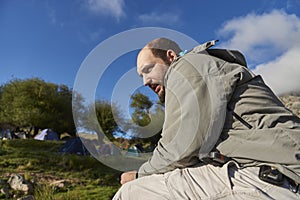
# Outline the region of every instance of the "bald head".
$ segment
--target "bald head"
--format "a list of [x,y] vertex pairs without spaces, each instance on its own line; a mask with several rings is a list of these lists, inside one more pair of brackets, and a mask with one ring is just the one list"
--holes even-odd
[[155,39],[150,42],[144,47],[143,48],[140,53],[144,50],[146,49],[150,49],[153,55],[154,56],[161,59],[168,65],[170,65],[170,62],[168,58],[167,59],[167,54],[168,50],[170,50],[174,52],[177,55],[182,51],[177,43],[169,39],[165,38],[159,38]]
[[147,44],[144,48],[157,49],[165,51],[169,50],[173,50],[176,54],[178,54],[182,51],[181,50],[178,44],[175,42],[169,39],[165,38],[157,38]]

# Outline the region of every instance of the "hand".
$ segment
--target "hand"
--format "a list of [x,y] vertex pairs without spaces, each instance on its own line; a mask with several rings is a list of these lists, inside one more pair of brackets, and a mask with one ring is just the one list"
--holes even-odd
[[136,179],[136,177],[137,171],[130,171],[128,172],[124,172],[121,176],[121,180],[120,182],[122,185],[126,183],[135,179]]

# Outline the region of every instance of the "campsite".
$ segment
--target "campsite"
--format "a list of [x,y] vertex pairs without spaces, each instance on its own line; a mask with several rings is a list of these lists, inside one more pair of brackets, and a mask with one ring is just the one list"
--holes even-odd
[[[15,79],[1,86],[0,95],[0,199],[102,199],[110,199],[120,186],[120,174],[127,169],[133,170],[132,163],[139,166],[149,158],[149,153],[146,157],[142,156],[143,150],[150,152],[160,135],[142,141],[136,137],[125,138],[126,130],[121,130],[116,121],[117,117],[124,125],[128,123],[116,106],[105,100],[96,100],[95,104],[88,105],[84,107],[82,99],[75,99],[73,106],[80,108],[76,110],[75,115],[86,116],[78,123],[73,119],[72,106],[72,90],[66,86],[49,83],[37,78],[23,80]],[[143,102],[138,103],[139,97],[132,101],[132,109],[138,123],[143,124],[149,123],[149,116],[144,114],[152,103],[145,95]],[[90,118],[92,109],[95,105],[97,120]],[[134,126],[131,132],[139,133],[139,129]],[[157,109],[157,116],[161,116],[162,111]],[[99,125],[103,128],[100,132],[96,130]],[[80,133],[75,129],[85,130]],[[142,96],[138,92],[135,97]],[[120,134],[117,138],[115,132]],[[19,185],[15,185],[17,181]]]
[[[40,131],[36,137],[39,138],[44,135],[43,140],[38,140],[33,138],[21,139],[3,139],[14,134],[6,129],[1,131],[0,148],[0,199],[17,199],[22,197],[33,196],[38,200],[54,200],[99,199],[110,199],[120,186],[119,179],[121,172],[105,165],[93,157],[86,149],[79,137],[71,137],[65,133],[60,135],[59,141],[53,132],[47,138],[44,133],[50,128],[47,128]],[[25,192],[9,189],[8,181],[14,175],[18,175],[23,177],[25,181],[30,183],[34,189],[28,195]],[[125,154],[125,159],[141,160],[140,152],[142,151],[138,145],[130,145],[129,140],[120,139],[118,142],[122,147],[128,150]],[[299,116],[300,112],[299,101],[300,103],[300,94],[285,95],[281,98],[285,105]],[[107,160],[112,152],[109,148],[108,144],[100,146],[98,149]]]
[[[89,134],[83,134],[84,137],[72,136],[66,133],[58,134],[51,128],[45,128],[39,130],[37,134],[33,136],[33,129],[30,134],[25,128],[23,131],[28,133],[20,134],[20,129],[14,130],[7,129],[1,130],[0,147],[0,199],[29,199],[42,200],[53,199],[57,200],[72,199],[111,199],[120,186],[119,179],[122,172],[105,165],[96,157],[99,156],[109,163],[113,155],[121,164],[126,159],[129,163],[136,162],[141,164],[147,159],[141,155],[142,151],[138,145],[130,145],[129,141],[122,138],[114,143],[125,151],[119,152],[117,147],[110,142],[96,140],[97,136]],[[17,136],[22,134],[22,138]]]
[[[0,140],[0,199],[17,199],[26,197],[39,200],[56,199],[60,200],[93,199],[111,199],[114,194],[120,186],[119,179],[121,172],[108,167],[103,164],[87,153],[79,138],[74,138],[67,141],[45,140],[38,140],[32,139],[20,140],[16,139],[12,140]],[[34,190],[27,192],[14,190],[9,188],[8,181],[14,175],[18,175],[23,177],[25,182],[29,183]],[[127,159],[135,159],[134,156]]]
[[[269,117],[261,117],[256,122],[255,118],[273,106],[266,102],[258,111],[250,111],[238,119],[232,114],[238,114],[243,103],[238,104],[231,101],[251,97],[247,90],[256,91],[259,85],[245,86],[253,81],[243,79],[253,77],[254,82],[263,78],[264,82],[280,99],[284,105],[296,115],[300,117],[300,0],[222,1],[139,1],[117,0],[77,0],[73,1],[45,0],[0,0],[0,58],[0,200],[111,200],[123,182],[122,173],[135,170],[140,172],[135,178],[152,173],[163,173],[178,167],[188,167],[187,162],[197,160],[188,158],[187,154],[201,156],[200,150],[209,150],[201,143],[202,139],[211,145],[210,150],[220,150],[215,146],[231,136],[230,128],[237,128],[241,133],[244,128],[238,121],[249,120],[256,126],[265,123]],[[236,63],[210,54],[208,49],[226,49],[230,55],[232,50],[241,52],[247,63],[241,70]],[[176,51],[169,55],[173,47],[162,48],[149,42],[156,38],[169,38],[179,45]],[[188,59],[198,58],[198,54],[210,60],[208,65],[200,58],[193,71],[199,68],[199,75],[191,75],[187,66],[194,66]],[[157,57],[149,62],[141,62],[141,58],[149,59],[140,52],[150,52]],[[260,148],[253,148],[260,157],[268,148],[264,145]],[[220,133],[221,127],[215,128],[214,124],[223,125],[223,120],[233,122],[223,127],[225,132]],[[210,106],[204,102],[216,103],[220,97],[222,105]],[[225,151],[234,154],[240,150],[233,145],[227,145],[236,149]],[[220,134],[217,142],[210,141],[213,134]],[[224,115],[225,119],[212,118],[210,123],[205,123],[206,119]],[[264,98],[248,101],[255,106]],[[226,140],[240,144],[251,140]],[[207,127],[211,130],[207,136],[201,130]],[[234,93],[236,89],[243,90],[241,97]],[[200,142],[194,150],[186,142],[193,144]],[[257,134],[243,134],[247,139]],[[243,145],[240,152],[249,152]],[[194,140],[189,139],[198,130]],[[279,127],[287,121],[280,120]],[[249,161],[240,155],[240,160]],[[133,198],[142,192],[133,193]],[[213,91],[220,87],[218,94]],[[218,76],[228,72],[228,76]],[[233,55],[235,62],[239,58]],[[213,67],[206,70],[207,65]],[[285,152],[278,151],[278,155]]]

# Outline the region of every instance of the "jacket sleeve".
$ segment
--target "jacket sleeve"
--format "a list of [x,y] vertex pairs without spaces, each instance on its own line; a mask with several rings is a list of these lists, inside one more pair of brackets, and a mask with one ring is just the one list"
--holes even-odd
[[[152,157],[139,168],[138,175],[140,177],[156,173],[164,173],[179,168],[190,166],[199,163],[199,151],[203,147],[209,151],[213,148],[221,132],[225,118],[226,108],[226,101],[222,95],[222,85],[215,86],[219,80],[217,63],[213,62],[207,62],[203,61],[199,62],[192,56],[185,56],[185,59],[182,58],[171,65],[165,79],[166,87],[165,120],[162,133],[162,137],[153,153]],[[211,135],[217,135],[212,140]],[[199,64],[197,67],[195,63]],[[213,132],[217,134],[210,134]],[[202,143],[208,143],[205,145]]]

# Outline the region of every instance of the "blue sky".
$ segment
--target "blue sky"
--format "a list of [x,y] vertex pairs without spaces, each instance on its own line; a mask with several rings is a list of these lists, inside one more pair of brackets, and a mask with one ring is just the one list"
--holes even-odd
[[[171,29],[187,35],[200,43],[214,39],[220,39],[219,47],[238,49],[245,54],[249,65],[255,72],[262,75],[270,86],[278,93],[299,89],[300,81],[300,0],[212,0],[208,1],[200,0],[181,1],[161,0],[145,1],[119,0],[0,0],[0,84],[4,84],[14,78],[30,78],[37,77],[49,82],[66,85],[72,88],[78,71],[83,61],[96,46],[111,36],[130,29],[145,27],[158,27]],[[135,51],[125,58],[121,57],[114,62],[101,79],[97,91],[97,97],[109,98],[116,82],[125,73],[135,65]],[[133,44],[136,41],[125,41]]]

